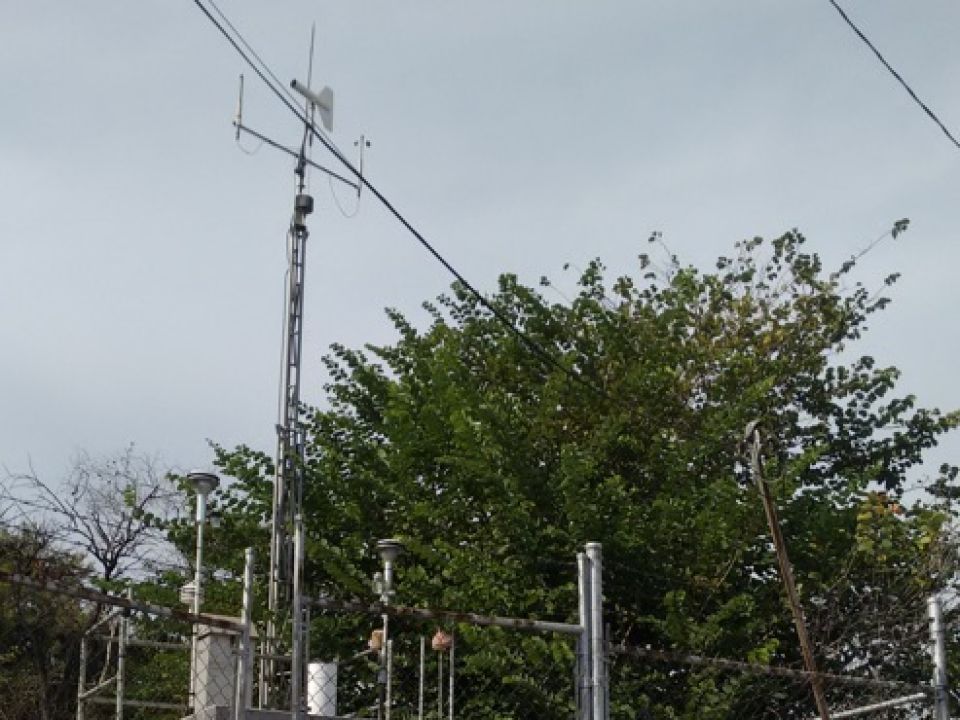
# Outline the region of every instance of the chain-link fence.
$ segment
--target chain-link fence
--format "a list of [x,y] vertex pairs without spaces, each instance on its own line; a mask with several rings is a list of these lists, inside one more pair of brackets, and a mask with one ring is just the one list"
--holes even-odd
[[188,690],[191,626],[186,623],[119,608],[112,609],[83,635],[80,644],[80,659],[78,671],[77,720],[98,720],[102,718],[149,718],[159,720],[178,718],[186,714],[190,703]]
[[210,618],[193,623],[180,619],[155,614],[150,606],[142,607],[131,599],[131,607],[114,610],[85,634],[81,642],[77,703],[77,720],[97,720],[109,718],[136,720],[173,720],[192,714],[195,718],[214,717],[224,709],[231,713],[237,698],[239,628],[229,619]]
[[[195,616],[179,609],[137,600],[130,592],[122,597],[105,594],[80,585],[59,585],[1,571],[0,581],[16,589],[20,615],[27,616],[29,609],[48,606],[47,597],[68,601],[74,613],[70,627],[78,630],[68,635],[59,625],[62,619],[37,617],[23,646],[33,654],[32,670],[38,680],[35,696],[26,702],[20,697],[17,711],[9,713],[0,708],[0,718],[64,720],[174,720],[190,715],[197,718],[233,717],[242,669],[240,662],[244,628],[238,619],[208,615]],[[71,696],[51,703],[48,694],[63,694],[72,689]],[[7,659],[7,649],[0,650],[0,664]],[[56,678],[48,671],[55,668]]]
[[[813,691],[812,676],[799,666],[752,663],[717,657],[692,655],[640,647],[620,646],[612,649],[609,658],[610,720],[651,720],[663,718],[737,718],[814,720],[818,716]],[[929,684],[883,679],[866,675],[844,675],[822,672],[816,676],[832,718],[855,717],[915,720],[932,717],[933,688]]]
[[379,718],[383,720],[412,720],[530,718],[575,718],[578,699],[578,637],[572,626],[555,623],[559,630],[542,623],[405,608],[388,608],[389,614],[380,614],[381,608],[359,609],[327,600],[311,622],[311,652],[315,660],[308,665],[307,702],[310,712],[323,716]]
[[[259,645],[252,618],[252,559],[250,555],[240,618],[198,615],[125,597],[110,596],[79,586],[57,586],[0,571],[0,582],[17,590],[6,597],[23,607],[18,617],[32,619],[27,646],[43,647],[49,671],[38,697],[48,688],[53,695],[72,685],[75,703],[51,702],[44,712],[0,710],[0,718],[172,720],[189,716],[212,720],[292,717],[300,710],[322,718],[375,718],[379,720],[487,720],[563,718],[582,720],[681,720],[735,718],[811,720],[818,715],[814,697],[819,691],[832,719],[859,716],[911,720],[946,717],[944,702],[935,710],[934,696],[946,690],[945,680],[933,684],[935,666],[945,667],[945,659],[929,656],[932,645],[944,653],[946,632],[957,634],[941,621],[939,601],[931,597],[926,613],[915,607],[900,624],[851,623],[832,643],[817,643],[818,672],[814,677],[785,649],[768,658],[729,658],[608,641],[619,629],[597,631],[605,614],[583,571],[578,624],[383,605],[369,606],[326,598],[312,600],[305,616],[301,663],[288,654],[262,652],[272,644]],[[85,619],[80,634],[53,638],[41,614],[71,605],[77,618]],[[8,659],[0,647],[0,668]]]

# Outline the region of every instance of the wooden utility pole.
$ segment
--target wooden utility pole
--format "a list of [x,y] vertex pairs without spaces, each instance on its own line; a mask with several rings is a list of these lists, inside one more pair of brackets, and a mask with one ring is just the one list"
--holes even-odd
[[781,576],[791,610],[806,670],[810,673],[810,679],[815,701],[821,720],[829,720],[829,713],[824,694],[822,680],[818,673],[806,627],[803,613],[796,588],[791,564],[789,560],[776,508],[767,483],[762,471],[762,461],[760,456],[761,438],[756,421],[748,424],[744,439],[748,446],[752,474],[760,492],[776,552]]

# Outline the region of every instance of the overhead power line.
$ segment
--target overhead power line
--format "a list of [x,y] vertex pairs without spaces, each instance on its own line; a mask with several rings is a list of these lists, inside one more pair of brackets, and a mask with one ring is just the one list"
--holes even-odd
[[[195,4],[223,36],[246,63],[272,92],[348,170],[358,179],[421,245],[438,262],[485,308],[531,352],[547,365],[560,371],[572,380],[605,398],[612,399],[605,391],[562,364],[556,357],[515,325],[510,318],[478,291],[412,224],[346,157],[338,147],[319,129],[302,109],[288,97],[288,91],[276,80],[276,76],[217,7],[217,12],[231,28],[236,38],[223,25],[205,6],[201,0],[194,0]],[[259,65],[253,61],[244,48],[257,58]]]
[[960,150],[960,144],[940,119],[917,95],[907,82],[903,78],[889,63],[874,45],[851,19],[835,0],[829,0],[830,4],[834,7],[847,24],[872,51],[879,60],[904,88],[910,96],[937,125],[955,146]]

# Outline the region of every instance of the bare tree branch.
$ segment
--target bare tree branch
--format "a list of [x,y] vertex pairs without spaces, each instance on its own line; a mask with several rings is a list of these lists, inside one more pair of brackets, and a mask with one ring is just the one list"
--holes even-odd
[[174,515],[181,495],[156,459],[140,452],[132,444],[116,456],[103,458],[81,453],[75,460],[67,476],[56,485],[41,477],[30,464],[26,473],[7,472],[0,484],[0,519],[16,516],[20,524],[48,533],[50,538],[64,545],[82,548],[94,564],[101,579],[110,580],[121,578],[141,568],[154,552],[169,547],[158,522]]

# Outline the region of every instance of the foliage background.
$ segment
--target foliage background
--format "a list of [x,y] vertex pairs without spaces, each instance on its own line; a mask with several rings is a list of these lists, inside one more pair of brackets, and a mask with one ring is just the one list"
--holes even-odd
[[[930,476],[923,455],[960,422],[960,414],[922,407],[897,388],[898,371],[855,351],[898,276],[893,273],[879,289],[863,287],[853,276],[862,252],[835,270],[826,270],[798,231],[771,240],[747,239],[707,272],[679,264],[655,233],[635,275],[608,280],[599,259],[584,269],[575,298],[553,303],[538,289],[505,274],[496,293],[481,300],[460,285],[424,306],[432,321],[422,329],[394,310],[387,311],[397,331],[394,343],[358,349],[335,345],[325,361],[330,377],[325,408],[304,407],[308,591],[338,598],[370,600],[378,537],[400,537],[408,550],[398,570],[398,600],[401,604],[570,621],[577,619],[575,555],[588,540],[603,543],[606,614],[611,645],[798,667],[800,659],[761,505],[740,445],[747,422],[760,422],[766,473],[777,501],[819,665],[832,672],[925,683],[930,673],[924,650],[926,596],[938,590],[955,599],[955,467],[946,465]],[[614,718],[769,717],[806,717],[812,707],[805,685],[778,688],[752,677],[619,659],[610,665]],[[573,668],[574,650],[562,639],[473,632],[461,626],[460,706],[484,717],[564,716],[572,709],[572,680],[532,682]],[[267,548],[274,462],[254,447],[216,448],[216,462],[231,481],[212,500],[221,525],[207,532],[207,612],[237,613],[244,547]],[[67,669],[77,628],[92,620],[76,607],[43,608],[46,628],[38,622],[38,607],[12,596],[0,612],[0,632],[11,651],[0,656],[0,683],[20,683],[25,697],[59,687],[48,671],[51,657]],[[112,512],[146,538],[161,530],[189,563],[194,541],[192,496],[181,478],[182,514],[158,511],[132,481]],[[325,659],[350,656],[363,647],[371,619],[321,614],[313,617],[311,643]],[[101,577],[101,586],[172,605],[189,566],[180,572]],[[138,672],[138,693],[171,692],[184,660],[147,657]],[[61,549],[45,548],[44,565],[80,578],[95,570]],[[12,568],[29,556],[15,531],[5,536],[4,563]],[[266,552],[258,553],[257,617],[265,622]],[[174,627],[144,622],[139,631],[158,640],[178,636]],[[834,688],[831,700],[839,707],[861,702],[865,695]],[[948,611],[952,646],[958,641],[955,606]],[[400,637],[425,630],[399,623]],[[903,235],[906,220],[896,222],[889,236]],[[51,710],[69,712],[68,698]]]
[[[614,644],[649,646],[758,662],[799,665],[799,657],[760,503],[738,446],[747,423],[758,418],[765,439],[764,455],[822,669],[923,681],[930,675],[921,650],[926,596],[954,582],[954,467],[944,466],[932,477],[922,476],[923,453],[958,424],[958,413],[918,407],[913,396],[897,392],[898,370],[854,351],[899,275],[889,275],[880,289],[863,287],[853,276],[862,252],[835,270],[827,271],[796,230],[770,241],[747,239],[707,272],[679,264],[654,233],[636,276],[607,281],[599,260],[585,268],[575,299],[555,304],[511,275],[501,276],[498,293],[482,301],[459,285],[425,307],[433,321],[424,330],[389,309],[398,337],[393,344],[355,349],[335,345],[327,363],[329,408],[305,408],[309,585],[314,593],[368,598],[376,538],[398,536],[408,546],[398,585],[402,603],[531,617],[576,619],[575,554],[589,539],[604,543],[606,614]],[[617,672],[632,706],[615,708],[627,717],[645,707],[657,717],[749,717],[754,699],[748,683],[731,683],[721,692],[696,673],[665,674],[635,665]],[[265,454],[244,447],[218,451],[218,462],[237,482],[223,498],[238,530],[222,561],[227,564],[269,511],[272,462]],[[335,647],[337,640],[318,623],[316,631]],[[897,239],[908,225],[901,219],[889,234]]]

